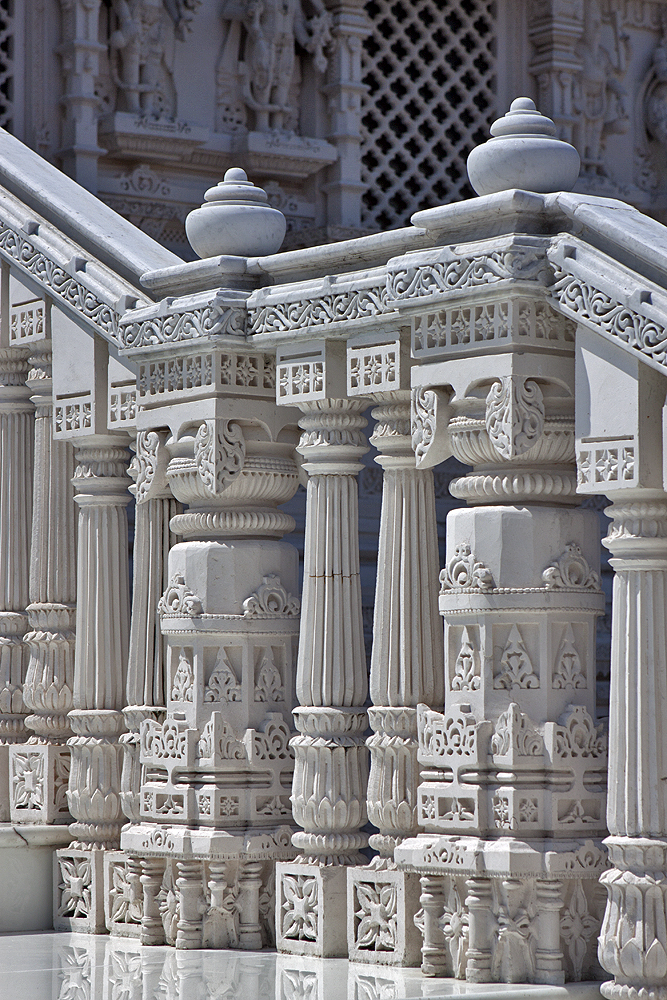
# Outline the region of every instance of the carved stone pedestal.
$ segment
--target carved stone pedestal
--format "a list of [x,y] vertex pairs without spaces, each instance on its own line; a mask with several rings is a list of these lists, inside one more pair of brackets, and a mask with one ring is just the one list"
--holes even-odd
[[403,966],[414,966],[419,964],[421,952],[421,937],[414,921],[419,907],[419,878],[415,874],[397,870],[393,863],[389,866],[380,862],[376,870],[372,865],[367,868],[349,868],[347,887],[348,937],[348,956],[351,961]]
[[54,877],[54,911],[53,926],[55,931],[67,931],[91,934],[100,934],[106,931],[104,912],[104,858],[105,852],[101,849],[87,850],[75,850],[68,848],[55,852]]
[[277,894],[276,899],[276,945],[279,951],[288,951],[294,954],[324,957],[340,957],[347,955],[347,939],[345,922],[341,918],[341,912],[345,912],[347,885],[347,869],[343,866],[324,866],[292,863],[276,865]]

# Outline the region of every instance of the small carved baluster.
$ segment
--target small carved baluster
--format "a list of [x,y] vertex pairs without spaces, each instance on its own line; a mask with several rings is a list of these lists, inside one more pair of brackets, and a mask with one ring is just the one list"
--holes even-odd
[[257,950],[262,948],[262,938],[259,917],[259,898],[261,883],[262,864],[254,862],[243,862],[239,875],[239,947],[246,950]]
[[447,948],[440,924],[444,911],[446,898],[445,893],[445,876],[422,876],[420,880],[421,888],[420,904],[423,911],[422,973],[426,976],[443,976],[448,974],[450,964],[448,960]]
[[202,947],[204,902],[202,861],[196,860],[179,860],[177,864],[178,876],[176,883],[179,895],[180,911],[177,928],[176,949],[196,949]]
[[490,879],[480,877],[474,877],[466,880],[467,895],[465,904],[469,912],[469,939],[466,977],[469,982],[478,983],[487,983],[493,981],[492,970],[492,955],[491,944],[493,933],[492,890]]
[[560,939],[560,914],[563,904],[561,883],[557,881],[536,881],[536,894],[539,917],[539,936],[535,956],[538,982],[557,985],[564,983],[563,958]]
[[163,859],[157,858],[146,858],[141,860],[141,883],[143,890],[143,909],[141,925],[141,943],[145,945],[155,945],[164,944],[165,934],[160,911],[158,897],[161,887],[165,864]]

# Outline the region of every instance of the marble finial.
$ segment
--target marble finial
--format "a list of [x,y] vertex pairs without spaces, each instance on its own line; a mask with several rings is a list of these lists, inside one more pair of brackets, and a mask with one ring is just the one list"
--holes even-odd
[[508,112],[491,126],[491,138],[471,151],[467,163],[469,181],[478,195],[485,195],[513,188],[542,193],[572,189],[578,177],[580,164],[579,154],[572,145],[556,137],[556,128],[553,121],[539,112],[530,98],[520,97],[513,101]]
[[286,221],[283,213],[269,205],[265,190],[248,180],[246,172],[237,166],[227,170],[222,181],[205,192],[203,205],[188,214],[185,224],[188,240],[199,257],[204,258],[225,255],[246,257],[268,255],[276,252],[282,244],[286,230]]

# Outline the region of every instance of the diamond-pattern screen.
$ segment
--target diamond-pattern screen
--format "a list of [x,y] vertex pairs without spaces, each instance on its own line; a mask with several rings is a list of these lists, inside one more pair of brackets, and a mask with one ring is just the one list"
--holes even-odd
[[365,226],[384,230],[409,224],[410,216],[418,210],[470,197],[474,194],[468,184],[465,163],[471,148],[488,138],[488,129],[495,116],[496,59],[495,54],[496,17],[494,0],[369,0],[364,7],[372,25],[372,32],[364,41],[364,83],[366,87],[362,116],[362,181],[369,186],[362,198],[362,221]]
[[14,55],[13,51],[14,41],[13,33],[14,7],[15,0],[0,0],[0,127],[12,132],[13,124],[13,110],[14,92],[13,65]]

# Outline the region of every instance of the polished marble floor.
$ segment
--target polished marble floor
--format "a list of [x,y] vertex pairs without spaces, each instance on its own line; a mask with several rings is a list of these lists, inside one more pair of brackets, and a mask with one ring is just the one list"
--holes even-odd
[[425,979],[418,970],[394,970],[349,963],[343,959],[320,960],[290,957],[267,952],[211,951],[179,952],[167,947],[143,948],[133,941],[74,934],[35,933],[0,936],[0,1000],[413,1000],[464,995],[469,1000],[502,996],[524,1000],[599,1000],[599,991],[593,983],[561,988],[502,986],[474,986],[449,980]]

